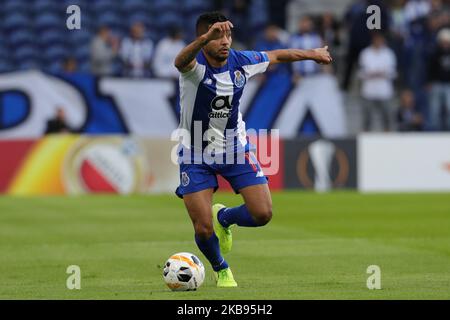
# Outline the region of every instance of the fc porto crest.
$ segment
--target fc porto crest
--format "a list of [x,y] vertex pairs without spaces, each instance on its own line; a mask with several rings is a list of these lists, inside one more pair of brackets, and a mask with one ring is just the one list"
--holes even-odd
[[182,172],[181,176],[181,180],[182,186],[186,187],[190,183],[190,179],[186,172]]
[[246,80],[245,76],[240,72],[242,71],[236,70],[234,73],[234,82],[235,86],[239,88],[243,87],[246,81]]

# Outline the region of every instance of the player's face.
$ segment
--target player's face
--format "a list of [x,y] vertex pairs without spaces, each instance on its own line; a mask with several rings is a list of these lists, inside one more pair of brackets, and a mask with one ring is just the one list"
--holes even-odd
[[224,34],[222,38],[210,41],[204,48],[204,49],[209,56],[216,60],[221,62],[225,61],[228,57],[229,55],[229,51],[232,43],[232,39],[231,32],[226,32],[228,33]]

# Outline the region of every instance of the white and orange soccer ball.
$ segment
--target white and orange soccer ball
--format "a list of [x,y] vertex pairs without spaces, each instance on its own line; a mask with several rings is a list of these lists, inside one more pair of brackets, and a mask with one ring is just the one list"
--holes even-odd
[[198,289],[203,283],[205,276],[205,270],[204,266],[198,257],[191,253],[185,252],[173,254],[167,261],[164,266],[163,275],[164,280],[168,287],[173,291],[190,291]]

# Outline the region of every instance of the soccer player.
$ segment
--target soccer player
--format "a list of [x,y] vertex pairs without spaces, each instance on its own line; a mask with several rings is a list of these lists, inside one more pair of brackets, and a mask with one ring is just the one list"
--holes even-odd
[[[242,116],[239,110],[239,104],[245,83],[253,76],[263,72],[272,64],[305,60],[312,60],[321,64],[329,64],[332,59],[326,47],[309,50],[283,49],[264,52],[248,51],[236,51],[231,49],[233,24],[221,13],[214,12],[201,15],[196,22],[196,29],[197,38],[183,49],[175,58],[175,67],[180,71],[180,98],[181,112],[179,129],[189,132],[190,140],[181,143],[179,152],[180,174],[180,184],[176,191],[177,196],[183,199],[194,227],[196,244],[211,264],[213,269],[217,274],[217,287],[236,287],[237,285],[230,268],[223,256],[231,251],[232,241],[231,226],[236,225],[243,227],[257,227],[266,225],[272,219],[272,201],[266,178],[253,152],[254,148],[248,141]],[[212,205],[213,193],[218,189],[217,174],[223,176],[231,185],[235,192],[241,194],[245,202],[242,206],[228,208],[221,204]],[[241,154],[243,161],[236,161]],[[230,152],[234,161],[229,161]]]

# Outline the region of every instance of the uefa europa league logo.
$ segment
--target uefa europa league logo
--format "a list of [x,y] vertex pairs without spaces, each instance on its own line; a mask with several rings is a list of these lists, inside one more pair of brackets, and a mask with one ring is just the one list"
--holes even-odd
[[331,166],[333,158],[335,151],[335,147],[333,143],[323,140],[319,140],[309,145],[308,149],[315,172],[314,187],[316,191],[321,192],[328,191],[331,187],[332,183],[330,175]]

